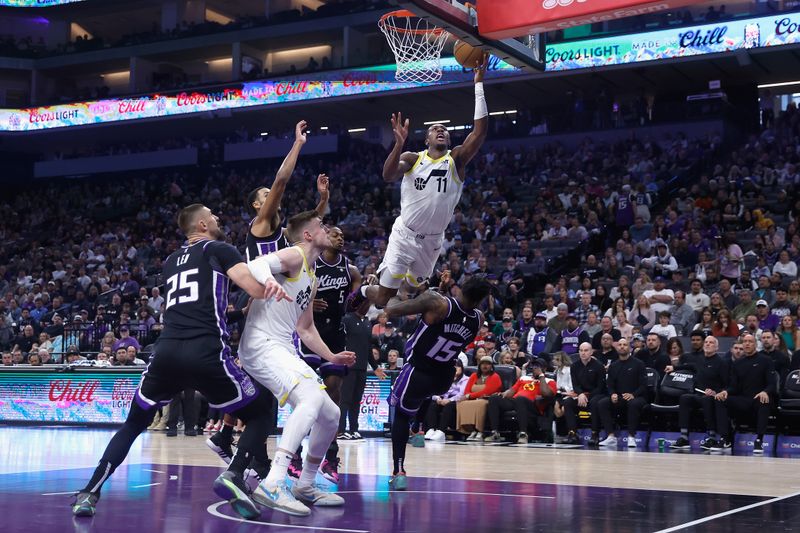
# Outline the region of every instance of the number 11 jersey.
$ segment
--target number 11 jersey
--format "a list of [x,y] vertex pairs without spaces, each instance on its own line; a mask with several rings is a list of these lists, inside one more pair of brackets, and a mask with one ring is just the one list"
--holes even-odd
[[419,234],[442,234],[450,222],[456,207],[459,203],[463,187],[463,181],[456,170],[455,163],[450,151],[438,159],[432,159],[426,150],[419,153],[416,162],[403,178],[401,188],[401,219],[406,227]]
[[483,320],[482,313],[476,309],[469,311],[463,310],[454,297],[445,297],[449,306],[447,315],[441,322],[430,325],[421,319],[415,332],[406,343],[405,354],[408,363],[417,368],[424,369],[441,369],[452,368],[455,360],[468,344],[473,342],[479,331]]

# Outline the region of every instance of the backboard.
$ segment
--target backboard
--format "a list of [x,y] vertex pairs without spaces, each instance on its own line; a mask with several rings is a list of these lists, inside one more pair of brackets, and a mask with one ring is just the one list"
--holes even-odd
[[[483,36],[479,30],[478,22],[479,16],[476,7],[458,0],[393,0],[398,6],[408,10],[442,28],[459,39],[473,46],[482,48],[509,64],[528,70],[544,70],[545,64],[544,59],[545,43],[543,34],[530,35],[522,32],[517,35],[496,39]],[[497,0],[494,9],[503,4],[504,0]]]

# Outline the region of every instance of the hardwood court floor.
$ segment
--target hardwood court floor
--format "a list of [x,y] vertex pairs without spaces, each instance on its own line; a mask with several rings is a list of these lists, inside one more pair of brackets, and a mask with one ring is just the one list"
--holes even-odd
[[203,437],[168,438],[162,433],[146,433],[135,444],[127,461],[106,485],[94,519],[76,520],[69,514],[70,493],[84,485],[113,431],[100,429],[0,427],[0,510],[4,517],[4,531],[27,531],[34,524],[56,531],[311,531],[413,531],[443,533],[449,531],[628,531],[729,531],[749,524],[765,532],[794,531],[800,517],[800,462],[796,459],[689,454],[530,448],[484,445],[430,444],[408,450],[409,492],[389,493],[386,485],[391,469],[391,442],[381,439],[341,443],[342,481],[339,490],[348,502],[343,509],[316,509],[310,518],[300,519],[265,511],[258,522],[240,523],[225,502],[220,502],[209,488],[223,463],[206,448]]

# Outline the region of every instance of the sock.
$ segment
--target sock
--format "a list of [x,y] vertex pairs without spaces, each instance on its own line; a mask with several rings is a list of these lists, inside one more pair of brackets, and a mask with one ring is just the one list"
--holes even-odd
[[283,481],[286,476],[293,454],[286,452],[282,450],[278,450],[275,454],[270,471],[264,483],[266,485],[270,487],[276,486]]
[[307,454],[300,477],[298,481],[298,486],[305,487],[311,486],[314,482],[316,477],[316,474],[322,461],[314,463],[309,460]]
[[232,441],[233,431],[233,426],[223,423],[223,426],[219,433],[222,438],[229,442]]
[[403,470],[403,465],[406,451],[406,447],[409,437],[409,425],[410,421],[408,415],[400,409],[396,409],[391,431],[393,456],[393,476]]
[[762,434],[758,434],[757,437],[757,439],[763,441],[764,435]]
[[107,460],[101,459],[90,480],[83,490],[85,492],[92,492],[99,493],[103,484],[114,471],[115,467]]
[[682,437],[688,438],[689,433],[688,429],[683,429],[683,427],[680,431]]

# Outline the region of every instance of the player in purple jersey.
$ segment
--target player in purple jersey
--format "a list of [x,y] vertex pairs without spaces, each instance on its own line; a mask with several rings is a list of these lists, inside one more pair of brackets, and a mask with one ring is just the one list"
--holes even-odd
[[[403,301],[396,297],[390,300],[385,310],[387,316],[394,317],[421,314],[421,319],[417,329],[407,342],[405,351],[406,363],[394,383],[390,401],[396,408],[391,430],[393,449],[393,474],[389,484],[392,490],[405,490],[407,486],[405,467],[405,452],[412,420],[416,426],[423,421],[431,396],[445,394],[452,383],[455,372],[455,361],[466,346],[474,340],[483,322],[483,316],[478,307],[491,291],[491,285],[483,278],[474,277],[463,283],[460,296],[447,298],[432,290],[424,292],[415,298]],[[442,276],[444,281],[450,275],[446,271]]]

